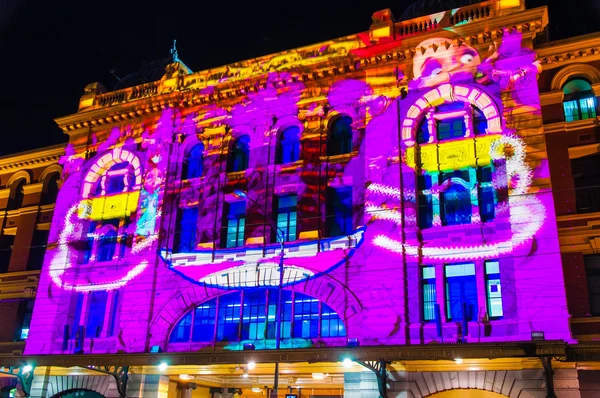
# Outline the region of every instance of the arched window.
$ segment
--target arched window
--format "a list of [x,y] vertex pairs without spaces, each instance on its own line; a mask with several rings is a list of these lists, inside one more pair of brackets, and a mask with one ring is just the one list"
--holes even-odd
[[[173,343],[180,342],[203,342],[260,340],[267,341],[275,338],[276,327],[275,322],[277,311],[278,289],[261,288],[245,291],[243,295],[239,292],[229,293],[204,303],[184,315],[172,330],[169,341]],[[284,290],[282,298],[283,308],[281,315],[281,339],[293,338],[310,339],[322,337],[342,337],[346,335],[345,327],[339,315],[326,304],[316,299],[300,293]]]
[[441,195],[441,207],[442,225],[455,225],[470,224],[471,222],[472,211],[470,193],[469,189],[458,183],[451,183],[449,187]]
[[14,210],[22,207],[24,197],[24,193],[23,189],[26,182],[25,178],[21,178],[20,180],[14,181],[10,187],[10,194],[8,203],[7,210]]
[[243,135],[236,140],[233,144],[230,150],[228,166],[228,172],[236,172],[243,171],[247,169],[249,164],[249,151],[250,137],[247,135]]
[[58,181],[60,177],[59,173],[52,173],[46,177],[43,183],[43,189],[41,199],[41,204],[43,205],[55,203],[57,198],[58,190]]
[[203,159],[204,145],[200,143],[193,146],[189,151],[184,161],[182,173],[182,177],[185,179],[191,179],[201,177],[203,174]]
[[563,104],[565,119],[568,122],[588,119],[596,117],[596,98],[592,90],[590,83],[582,79],[575,79],[568,82],[563,88],[564,97]]
[[352,119],[347,116],[342,116],[333,122],[329,130],[327,146],[327,152],[328,156],[332,156],[346,154],[352,152]]
[[111,261],[115,254],[117,243],[117,231],[111,228],[107,230],[100,238],[100,242],[98,244],[98,250],[97,261],[100,262],[107,261]]
[[282,131],[278,136],[276,155],[276,164],[285,164],[297,161],[300,157],[300,129],[296,126],[291,126]]
[[60,393],[56,395],[52,396],[52,398],[104,398],[104,396],[94,391],[89,390],[85,389],[70,389]]

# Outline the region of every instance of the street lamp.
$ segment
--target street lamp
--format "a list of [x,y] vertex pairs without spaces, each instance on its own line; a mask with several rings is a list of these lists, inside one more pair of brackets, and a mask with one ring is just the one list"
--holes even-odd
[[[282,302],[284,267],[284,258],[285,253],[284,250],[285,234],[265,212],[261,211],[262,214],[267,220],[276,233],[276,235],[280,245],[279,268],[278,299],[275,324],[276,324],[275,349],[280,350],[281,330],[281,315],[283,303]],[[275,361],[274,386],[274,395],[278,396],[279,372],[279,363]],[[261,209],[260,204],[248,196],[246,192],[241,190],[234,190],[234,194],[239,197],[245,198],[257,206],[258,209]]]

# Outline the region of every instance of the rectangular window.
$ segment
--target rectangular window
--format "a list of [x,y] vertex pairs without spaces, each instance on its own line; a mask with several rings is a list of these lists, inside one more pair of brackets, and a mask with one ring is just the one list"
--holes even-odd
[[343,188],[328,188],[327,191],[326,234],[331,237],[349,235],[353,232],[352,211],[353,207],[352,198],[352,187],[345,187]]
[[563,102],[563,107],[566,121],[569,122],[580,120],[584,120],[596,117],[596,104],[595,97],[591,96],[593,97],[581,98]]
[[475,270],[475,265],[472,263],[465,263],[467,264],[445,265],[446,304],[446,315],[448,320],[462,320],[464,314],[467,320],[472,320],[477,311],[477,294]]
[[207,342],[212,342],[214,338],[214,329],[216,314],[216,300],[212,300],[199,306],[195,309],[192,341]]
[[25,302],[21,302],[19,307],[19,311],[22,317],[21,327],[19,333],[18,340],[26,340],[28,337],[31,321],[33,309],[34,301],[32,300],[28,300]]
[[592,155],[574,159],[571,160],[571,166],[576,198],[576,207],[578,213],[583,213],[596,212],[600,211],[600,154],[594,154]]
[[302,295],[297,295],[294,301],[294,338],[318,338],[319,318],[319,300]]
[[435,271],[435,267],[431,266],[426,266],[422,268],[422,292],[423,314],[423,321],[427,322],[435,320],[436,289]]
[[499,263],[498,261],[485,261],[485,270],[487,305],[488,314],[491,319],[497,319],[503,317],[502,296]]
[[246,215],[246,201],[239,201],[226,204],[226,216],[223,221],[225,226],[224,231],[224,246],[227,248],[233,248],[243,246],[245,242],[244,240]]
[[78,339],[79,337],[80,322],[81,318],[81,314],[83,307],[83,293],[78,293],[76,296],[76,300],[75,305],[73,321],[71,332],[71,338]]
[[11,257],[12,253],[12,249],[14,244],[15,235],[2,235],[0,238],[0,273],[4,273],[8,272]]
[[464,137],[466,129],[464,117],[460,116],[462,117],[441,120],[437,122],[437,132],[438,140],[440,141]]
[[117,317],[117,313],[119,305],[119,291],[116,289],[113,293],[112,303],[111,308],[110,317],[110,321],[108,333],[109,336],[113,336],[115,333],[115,329]]
[[237,295],[228,295],[220,298],[219,303],[217,331],[217,340],[221,341],[225,340],[230,341],[237,341],[238,339],[240,316],[241,297],[238,293]]
[[589,255],[584,257],[586,272],[590,305],[590,314],[594,316],[600,316],[600,255]]
[[265,338],[266,319],[265,315],[266,309],[266,296],[264,291],[252,292],[247,291],[244,295],[242,327],[242,340],[254,340],[259,339],[261,340]]
[[284,237],[284,241],[294,241],[297,237],[297,195],[290,195],[288,196],[281,196],[277,198],[277,210],[276,212],[277,216],[276,223],[279,231],[274,231],[274,233],[279,234],[283,233]]
[[105,291],[90,292],[89,301],[90,301],[88,315],[86,325],[86,337],[100,337],[105,317],[108,293]]
[[46,250],[46,245],[48,240],[49,230],[35,230],[33,234],[27,265],[27,270],[41,270]]
[[179,218],[176,229],[179,229],[179,234],[176,233],[175,239],[179,239],[175,243],[179,253],[185,253],[195,250],[197,230],[198,208],[187,208],[185,209],[180,209]]
[[170,342],[190,342],[190,335],[192,320],[192,312],[187,313],[183,319],[178,323],[171,334],[170,338]]

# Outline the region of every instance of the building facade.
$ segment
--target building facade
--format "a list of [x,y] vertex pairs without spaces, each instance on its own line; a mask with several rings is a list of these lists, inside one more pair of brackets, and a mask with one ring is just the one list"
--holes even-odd
[[[587,42],[592,49],[595,37],[542,46],[548,21],[546,8],[526,10],[523,1],[490,0],[425,16],[415,15],[416,5],[397,23],[389,10],[376,12],[368,32],[193,74],[174,51],[160,80],[107,92],[98,82],[87,86],[76,113],[56,120],[70,138],[62,163],[64,168],[25,352],[38,363],[19,375],[34,375],[31,396],[226,396],[239,388],[245,396],[265,394],[273,385],[313,396],[506,396],[593,396],[597,367],[591,356],[575,355],[578,340],[593,341],[596,298],[589,299],[582,287],[597,295],[593,236],[596,187],[589,163],[568,163],[568,158],[587,160],[597,150],[594,87],[598,71],[592,72],[597,51],[589,50],[586,66],[568,62],[562,56]],[[568,166],[584,175],[570,182],[563,176]],[[343,368],[343,355],[353,355],[355,367]],[[574,129],[589,136],[589,142],[565,133]],[[575,217],[580,205],[589,210]],[[547,341],[531,344],[533,336]],[[586,200],[572,192],[586,192]]]
[[[0,157],[0,212],[2,220],[2,233],[0,237],[0,316],[2,320],[0,331],[0,352],[8,354],[22,354],[28,334],[40,273],[43,263],[54,207],[63,168],[58,163],[59,158],[64,155],[64,146],[59,146]],[[0,381],[0,392],[12,389],[16,384],[16,380],[3,377]]]

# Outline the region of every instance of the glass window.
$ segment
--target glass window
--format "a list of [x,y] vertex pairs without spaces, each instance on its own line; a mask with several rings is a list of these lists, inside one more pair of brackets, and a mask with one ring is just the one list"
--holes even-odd
[[241,297],[240,293],[235,293],[226,295],[220,297],[218,310],[217,335],[217,341],[237,341],[239,331],[240,317]]
[[75,301],[75,307],[73,315],[73,320],[71,332],[71,337],[76,339],[80,337],[79,335],[81,316],[83,305],[83,293],[77,293]]
[[502,297],[500,276],[499,261],[486,261],[485,265],[486,279],[487,308],[489,317],[493,319],[497,319],[503,317]]
[[448,320],[462,320],[464,314],[467,320],[472,320],[477,313],[477,294],[475,270],[475,265],[472,263],[452,265],[445,265],[446,291],[446,314]]
[[346,154],[352,152],[352,140],[353,136],[352,127],[352,118],[345,116],[343,116],[334,121],[331,126],[328,136],[327,151],[328,156],[332,156]]
[[255,339],[264,339],[266,336],[266,313],[267,299],[266,292],[258,290],[256,291],[246,291],[244,295],[242,326],[242,340]]
[[99,337],[102,330],[105,317],[108,293],[105,291],[90,292],[89,301],[89,307],[86,325],[86,337]]
[[352,212],[353,208],[352,199],[352,187],[345,187],[343,188],[328,188],[328,198],[326,208],[326,230],[327,236],[331,237],[349,235],[353,232],[353,227]]
[[279,231],[273,231],[277,234],[283,233],[284,237],[284,241],[292,241],[296,240],[297,234],[297,195],[290,195],[288,196],[283,196],[277,197],[277,217],[276,222]]
[[440,141],[464,137],[466,129],[464,115],[456,118],[451,118],[437,121],[437,130],[438,140]]
[[472,107],[473,111],[473,126],[474,134],[477,135],[481,135],[486,134],[488,126],[487,120],[484,114],[478,108],[474,107]]
[[424,144],[428,143],[430,138],[430,134],[428,126],[428,121],[427,117],[423,117],[417,131],[417,142],[420,144]]
[[471,204],[470,191],[465,187],[458,183],[451,183],[445,192],[441,193],[441,209],[442,225],[455,225],[470,224],[471,222],[472,210]]
[[109,229],[100,237],[100,241],[98,245],[98,250],[97,261],[100,262],[110,261],[114,258],[116,250],[117,242],[117,232],[113,229]]
[[594,316],[600,316],[600,255],[589,255],[584,257],[586,272],[590,305],[590,314]]
[[185,179],[191,179],[201,177],[203,174],[203,158],[204,148],[203,144],[200,143],[193,146],[188,153],[183,165],[183,175]]
[[436,292],[435,267],[431,266],[426,266],[422,268],[422,280],[423,314],[423,321],[427,322],[435,320],[435,316]]
[[566,121],[568,122],[580,120],[584,120],[596,117],[596,98],[591,86],[588,82],[582,79],[575,79],[568,82],[563,88],[564,97],[563,106]]
[[180,253],[184,253],[194,251],[196,244],[197,224],[198,212],[198,208],[187,208],[185,209],[180,209],[180,220],[175,228],[180,228],[179,235],[179,240],[176,245]]
[[195,310],[194,315],[193,328],[192,341],[199,342],[212,342],[214,339],[216,312],[217,309],[216,304],[216,298],[199,306]]
[[28,337],[31,322],[32,314],[33,310],[34,300],[28,300],[20,304],[20,312],[22,309],[22,320],[21,327],[19,333],[19,340],[26,340]]
[[[216,341],[239,341],[238,336],[243,340],[261,340],[268,339],[273,340],[276,336],[275,323],[277,315],[278,295],[278,289],[259,288],[250,290],[245,290],[243,295],[238,292],[226,294],[217,299],[207,301],[185,315],[172,330],[169,341],[174,342],[197,342],[212,342],[214,338],[215,318],[217,321]],[[346,334],[344,325],[338,314],[325,304],[316,299],[300,293],[284,290],[282,298],[283,309],[281,313],[281,338],[286,339],[292,337],[292,324],[294,338],[318,338],[321,327],[321,337],[342,337]],[[240,323],[240,309],[242,318]]]
[[593,154],[593,155],[572,159],[571,162],[572,175],[575,188],[576,204],[577,213],[587,213],[600,211],[600,154]]
[[113,290],[112,302],[110,314],[110,322],[108,331],[107,335],[109,336],[113,336],[115,334],[115,330],[119,305],[119,290],[115,290],[114,292]]
[[322,303],[321,326],[321,337],[342,337],[346,336],[345,326],[337,313],[324,303]]
[[189,312],[182,318],[173,330],[170,337],[170,342],[189,342],[190,338],[190,334],[192,321],[192,314],[193,313]]
[[87,230],[88,234],[84,237],[85,245],[83,256],[83,261],[82,259],[83,264],[88,264],[91,259],[93,252],[94,245],[95,239],[94,237],[97,226],[97,223],[94,221],[90,221]]
[[243,171],[247,169],[249,164],[250,137],[247,135],[243,135],[236,140],[233,144],[230,151],[228,170],[230,172],[238,172]]
[[106,178],[105,187],[106,194],[111,194],[124,192],[127,186],[131,187],[134,183],[133,179],[133,175],[129,169],[129,162],[120,162],[112,166],[107,172]]
[[300,130],[298,126],[293,126],[287,128],[279,134],[278,140],[276,162],[278,164],[285,164],[297,161],[300,157]]
[[226,203],[227,215],[224,219],[225,227],[225,236],[224,242],[226,248],[233,248],[243,246],[244,242],[245,224],[246,218],[245,214],[246,210],[246,201],[240,201],[236,202]]
[[318,338],[319,318],[319,300],[310,297],[296,292],[294,302],[294,338]]

